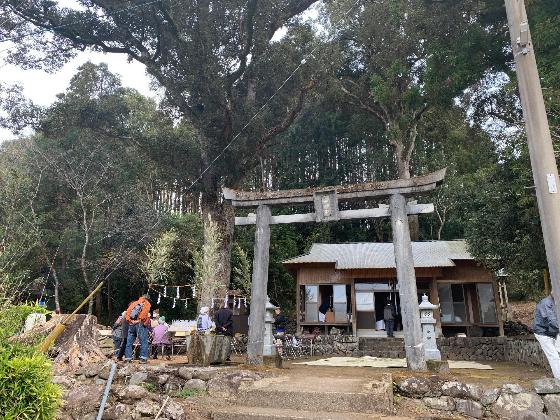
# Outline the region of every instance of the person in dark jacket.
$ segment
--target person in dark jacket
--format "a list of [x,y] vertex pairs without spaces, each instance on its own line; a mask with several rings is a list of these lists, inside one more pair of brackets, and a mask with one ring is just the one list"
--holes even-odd
[[273,325],[274,327],[274,333],[277,334],[284,334],[285,332],[286,325],[287,321],[285,317],[282,313],[280,308],[276,308],[275,311],[275,316]]
[[233,313],[228,306],[224,306],[217,311],[214,316],[214,320],[216,328],[216,334],[225,336],[226,340],[230,340],[230,344],[227,347],[226,361],[230,361],[231,353],[231,340],[233,336]]
[[555,300],[552,294],[538,302],[536,307],[533,325],[533,332],[547,358],[553,374],[555,378],[560,379],[560,358],[558,346],[559,346],[558,338],[559,328]]
[[385,325],[386,332],[388,337],[394,337],[394,327],[396,311],[390,299],[388,299],[384,308],[383,314]]
[[227,307],[221,307],[215,314],[214,319],[216,327],[216,334],[228,336],[233,336],[233,312]]

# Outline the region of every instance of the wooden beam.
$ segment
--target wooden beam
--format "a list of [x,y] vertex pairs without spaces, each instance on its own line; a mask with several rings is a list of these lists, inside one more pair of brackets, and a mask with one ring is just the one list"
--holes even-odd
[[420,321],[420,317],[415,273],[406,206],[406,200],[403,195],[398,194],[391,196],[390,203],[394,250],[396,268],[404,335],[406,356],[408,368],[415,371],[426,370],[425,352]]
[[[371,218],[388,217],[391,215],[389,206],[370,209],[346,210],[337,212],[340,220],[356,219]],[[270,224],[280,224],[301,223],[316,222],[315,213],[307,213],[305,214],[299,214],[272,216],[271,219]],[[407,214],[423,214],[432,213],[434,210],[434,205],[430,203],[431,204],[411,204],[407,205]],[[246,225],[254,225],[256,222],[256,215],[252,213],[245,217],[235,217],[235,225],[239,226]]]
[[249,318],[249,325],[247,349],[247,363],[253,365],[261,365],[263,362],[263,352],[265,328],[265,308],[267,300],[267,291],[269,260],[270,232],[270,225],[271,212],[269,207],[262,205],[257,208],[253,268],[251,294],[251,308]]
[[419,194],[433,190],[442,183],[447,169],[443,169],[423,176],[406,179],[357,184],[301,189],[260,192],[252,192],[223,188],[224,199],[230,200],[234,207],[255,207],[261,204],[272,205],[287,205],[313,203],[317,194],[335,191],[338,200],[347,200],[386,197],[396,194],[406,195]]

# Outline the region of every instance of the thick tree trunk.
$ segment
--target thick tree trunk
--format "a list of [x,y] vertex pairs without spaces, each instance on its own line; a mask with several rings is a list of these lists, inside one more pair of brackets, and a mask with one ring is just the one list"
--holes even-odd
[[[410,162],[405,152],[403,146],[394,146],[397,163],[397,170],[399,179],[411,179],[410,166]],[[408,215],[408,221],[410,232],[410,237],[412,241],[419,241],[419,222],[418,215]],[[400,141],[396,142],[400,144]]]
[[208,241],[207,231],[208,221],[212,220],[217,228],[219,233],[220,239],[218,250],[218,272],[215,281],[220,285],[216,288],[209,284],[203,284],[200,293],[199,306],[211,305],[212,298],[223,298],[223,292],[229,288],[231,269],[231,252],[232,248],[235,219],[233,207],[229,204],[221,200],[221,193],[217,192],[202,193],[202,207],[205,229],[204,241]]

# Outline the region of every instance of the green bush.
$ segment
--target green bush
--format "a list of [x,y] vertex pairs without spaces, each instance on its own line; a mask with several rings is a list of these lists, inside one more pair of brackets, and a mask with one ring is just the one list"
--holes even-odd
[[55,414],[61,400],[61,391],[59,387],[52,383],[52,375],[51,364],[46,356],[36,352],[36,346],[40,341],[40,337],[22,344],[12,338],[21,331],[28,315],[32,313],[46,313],[47,311],[37,305],[24,304],[5,307],[0,312],[0,418],[7,420],[22,420],[26,419],[43,420],[50,420],[55,418]]
[[27,419],[47,420],[54,419],[56,410],[60,406],[61,392],[59,387],[52,383],[51,364],[43,354],[36,354],[30,357],[25,356],[8,359],[3,357],[0,361],[0,403],[0,411],[6,420],[16,419],[20,420]]

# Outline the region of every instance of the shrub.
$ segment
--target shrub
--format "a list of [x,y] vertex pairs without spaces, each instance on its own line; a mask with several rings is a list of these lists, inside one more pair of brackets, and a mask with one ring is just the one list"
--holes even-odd
[[56,410],[60,406],[61,392],[59,387],[52,382],[51,364],[43,354],[36,354],[30,357],[16,357],[8,359],[2,355],[0,361],[0,398],[0,411],[6,420],[17,419],[28,419],[47,420],[54,419]]
[[52,375],[51,364],[45,355],[36,352],[36,347],[42,336],[22,344],[11,338],[21,331],[28,315],[32,313],[46,313],[47,311],[37,305],[23,304],[17,305],[4,306],[0,312],[0,418],[8,420],[14,419],[21,420],[27,419],[42,420],[54,419],[61,400],[61,391],[59,387],[52,383]]

